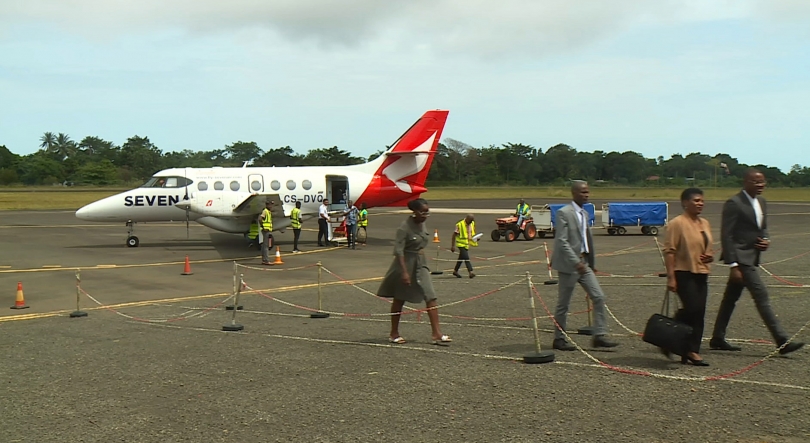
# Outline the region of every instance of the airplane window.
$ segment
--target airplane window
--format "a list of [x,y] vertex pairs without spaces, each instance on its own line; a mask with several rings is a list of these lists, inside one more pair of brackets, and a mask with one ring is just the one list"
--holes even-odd
[[177,188],[178,184],[177,177],[167,177],[163,187],[170,188]]
[[261,182],[255,180],[251,182],[251,189],[254,191],[261,191],[262,187],[262,186]]
[[237,191],[240,189],[240,185],[239,182],[235,181],[232,181],[230,184],[230,189],[233,191]]
[[293,190],[296,188],[296,184],[293,180],[289,180],[286,182],[286,186],[288,190]]
[[206,191],[208,188],[208,186],[206,182],[204,181],[200,181],[202,182],[199,182],[197,187],[199,191]]
[[274,191],[278,191],[279,190],[281,186],[279,181],[275,180],[274,179],[271,183],[271,187]]
[[151,187],[158,181],[158,178],[156,177],[152,177],[145,183],[141,186],[146,188]]
[[220,181],[216,181],[214,184],[214,189],[219,191],[224,190],[224,184]]
[[307,180],[304,180],[302,183],[302,187],[306,190],[310,190],[312,186],[312,185],[311,181]]

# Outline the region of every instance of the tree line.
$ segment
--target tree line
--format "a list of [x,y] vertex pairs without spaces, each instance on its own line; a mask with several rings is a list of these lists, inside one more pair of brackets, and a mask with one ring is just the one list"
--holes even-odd
[[[583,152],[565,144],[558,144],[545,150],[518,143],[477,148],[460,141],[448,138],[439,144],[428,178],[428,185],[503,186],[565,185],[570,179],[585,179],[597,185],[646,186],[682,186],[692,184],[705,187],[737,187],[741,185],[742,172],[750,166],[762,170],[770,185],[792,187],[810,186],[810,168],[796,164],[788,173],[763,164],[748,165],[727,154],[708,155],[695,152],[684,156],[680,154],[649,159],[636,152]],[[257,143],[238,141],[218,149],[207,151],[184,150],[164,152],[146,137],[135,135],[120,146],[95,136],[88,136],[77,142],[64,133],[45,132],[39,140],[39,150],[29,155],[16,155],[0,144],[0,185],[38,185],[67,184],[103,186],[141,184],[159,170],[175,167],[241,166],[247,161],[253,166],[335,166],[357,164],[372,160],[383,153],[383,148],[367,158],[358,157],[336,147],[311,149],[305,154],[296,153],[290,146],[262,150]]]

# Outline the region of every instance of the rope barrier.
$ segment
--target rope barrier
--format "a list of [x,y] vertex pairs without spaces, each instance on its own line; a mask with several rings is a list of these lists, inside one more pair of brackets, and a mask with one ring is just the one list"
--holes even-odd
[[[675,376],[657,373],[649,371],[632,369],[615,366],[602,361],[595,357],[580,346],[567,334],[552,317],[552,320],[555,326],[565,337],[569,341],[582,353],[589,359],[598,365],[615,372],[659,378],[664,378],[688,381],[712,381],[730,378],[746,373],[758,366],[779,353],[786,345],[790,343],[806,329],[810,324],[810,320],[806,323],[784,344],[757,361],[743,368],[728,373],[712,376],[695,377]],[[551,315],[550,310],[534,285],[532,288],[535,294],[540,300],[547,314]]]
[[79,291],[95,303],[101,308],[108,310],[118,315],[131,320],[148,323],[168,323],[185,320],[192,318],[205,316],[210,312],[222,306],[235,296],[232,294],[223,300],[212,306],[190,315],[183,315],[189,312],[193,312],[193,310],[189,310],[183,313],[179,316],[166,319],[147,319],[126,314],[110,307],[102,303],[83,289],[79,287]]

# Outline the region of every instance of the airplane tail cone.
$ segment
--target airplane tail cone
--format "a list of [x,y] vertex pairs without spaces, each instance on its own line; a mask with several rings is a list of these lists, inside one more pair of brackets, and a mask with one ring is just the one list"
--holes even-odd
[[30,307],[25,304],[24,297],[22,283],[18,282],[16,294],[16,298],[15,305],[10,308],[12,309],[25,309]]
[[439,235],[438,234],[438,230],[436,229],[434,233],[433,242],[434,243],[440,243]]
[[193,273],[191,270],[190,263],[188,255],[186,255],[185,258],[184,270],[181,275],[193,275]]
[[280,252],[280,249],[277,245],[276,251],[274,265],[277,264],[283,264],[283,263]]

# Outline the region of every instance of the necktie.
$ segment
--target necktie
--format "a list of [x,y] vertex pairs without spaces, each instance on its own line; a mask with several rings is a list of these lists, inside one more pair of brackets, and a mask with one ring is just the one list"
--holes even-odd
[[583,209],[580,213],[581,221],[580,220],[581,226],[581,230],[583,241],[583,248],[585,253],[589,253],[589,248],[587,234],[587,225],[588,215]]

